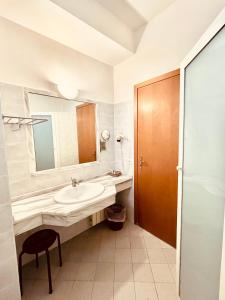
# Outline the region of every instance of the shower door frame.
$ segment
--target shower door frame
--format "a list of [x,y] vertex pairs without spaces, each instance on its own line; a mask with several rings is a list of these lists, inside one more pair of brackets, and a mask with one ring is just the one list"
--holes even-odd
[[[180,279],[181,239],[182,210],[183,176],[183,162],[184,140],[184,115],[185,93],[185,69],[195,58],[210,42],[225,25],[225,8],[224,8],[200,39],[197,43],[192,49],[182,62],[180,66],[180,100],[179,123],[179,145],[178,168],[177,166],[178,174],[178,196],[177,219],[177,252],[176,277],[177,291],[180,296]],[[225,221],[224,223],[223,239],[222,256],[221,267],[219,300],[225,300]]]

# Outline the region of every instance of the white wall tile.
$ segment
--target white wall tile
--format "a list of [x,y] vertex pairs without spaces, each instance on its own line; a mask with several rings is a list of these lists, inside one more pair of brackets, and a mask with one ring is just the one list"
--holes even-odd
[[[110,169],[114,168],[114,108],[113,104],[105,103],[98,103],[97,108],[97,136],[100,137],[100,134],[103,129],[108,129],[111,134],[111,139],[107,143],[106,150],[101,152],[98,162],[89,164],[75,166],[69,170],[61,170],[56,173],[33,176],[31,174],[31,156],[30,151],[32,143],[32,138],[30,132],[31,129],[27,127],[23,127],[17,131],[12,130],[8,124],[4,126],[6,138],[7,160],[10,188],[10,194],[12,198],[36,191],[63,184],[70,182],[70,176],[76,176],[83,180],[102,175]],[[23,90],[24,88],[6,84],[2,84],[0,88],[3,108],[2,109],[3,113],[7,115],[15,115],[25,116],[29,114],[28,108],[24,99]],[[5,160],[0,160],[0,170],[5,170]],[[0,154],[3,151],[0,146]]]
[[[93,164],[78,165],[69,170],[62,170],[56,173],[35,176],[31,176],[31,172],[29,148],[31,144],[29,129],[24,127],[17,131],[13,131],[8,125],[4,127],[7,156],[7,167],[4,158],[0,163],[0,188],[2,192],[2,196],[0,206],[0,211],[2,211],[2,220],[4,220],[0,226],[0,229],[7,233],[7,227],[12,228],[12,220],[11,209],[9,205],[9,196],[7,172],[8,167],[9,177],[10,197],[15,197],[27,194],[70,182],[70,177],[75,176],[83,180],[102,175],[110,169],[115,168],[115,160],[116,165],[119,169],[123,168],[124,173],[133,174],[133,163],[132,108],[130,104],[116,105],[104,103],[99,103],[97,110],[98,121],[97,132],[99,138],[102,130],[109,129],[111,136],[110,140],[106,144],[106,150],[100,153],[99,161]],[[23,90],[22,88],[4,84],[0,86],[1,99],[3,104],[4,114],[19,115],[27,115],[28,111],[23,98]],[[133,219],[133,190],[128,191],[120,194],[119,198],[127,208],[129,219]],[[99,261],[106,262],[114,262],[115,258],[115,249],[107,249],[105,253],[100,253],[99,257]],[[125,139],[122,148],[120,144],[115,143],[115,134],[123,132]],[[5,245],[0,254],[0,263],[7,247],[11,247],[13,255],[15,256],[15,247],[14,242]],[[2,134],[2,127],[0,127],[0,152],[1,158],[4,151]],[[22,241],[25,237],[18,238],[18,251],[20,251]],[[11,230],[9,233],[14,241],[14,237]],[[62,241],[66,233],[62,232]],[[72,231],[77,232],[75,226]],[[18,289],[17,282],[14,287]],[[130,263],[130,251],[128,257]],[[125,258],[123,262],[127,261],[127,257]],[[117,253],[117,260],[120,261]],[[65,276],[68,276],[69,269]],[[17,268],[14,273],[17,274]],[[114,123],[116,124],[114,131]]]
[[[0,178],[0,220],[1,218],[0,227],[0,243],[1,247],[0,252],[0,299],[9,299],[18,300],[20,299],[20,295],[18,277],[18,271],[16,255],[15,242],[13,230],[12,212],[10,203],[8,181],[6,163],[5,157],[4,142],[3,130],[1,118],[0,119]],[[0,117],[1,115],[1,97],[0,99]]]
[[[133,127],[133,103],[129,101],[127,102],[122,102],[114,104],[114,130],[115,140],[114,144],[115,150],[115,168],[121,170],[123,173],[133,175],[134,171],[133,156],[133,146],[134,142],[133,133],[134,132]],[[118,199],[123,205],[127,207],[127,217],[132,223],[134,219],[134,192],[132,188],[123,192],[118,195]],[[124,139],[122,143],[116,142],[116,136],[119,134],[124,134]]]
[[0,183],[1,199],[1,205],[5,204],[9,202],[9,189],[5,187],[8,187],[8,176],[6,175],[4,176],[0,176]]

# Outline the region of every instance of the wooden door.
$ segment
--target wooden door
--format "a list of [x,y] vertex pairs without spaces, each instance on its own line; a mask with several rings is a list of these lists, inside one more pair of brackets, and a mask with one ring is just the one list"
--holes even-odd
[[135,149],[135,192],[136,214],[136,222],[142,227],[164,241],[175,247],[176,243],[177,200],[177,172],[176,167],[178,163],[178,123],[179,101],[179,71],[173,71],[157,78],[136,86],[136,94]]
[[96,136],[95,115],[95,104],[88,103],[76,107],[77,125],[77,135],[78,143],[79,159],[79,163],[84,163],[89,162],[96,161]]

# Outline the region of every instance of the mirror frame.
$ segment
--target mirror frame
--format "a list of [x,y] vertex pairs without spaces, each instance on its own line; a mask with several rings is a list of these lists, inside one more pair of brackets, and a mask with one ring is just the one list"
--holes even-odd
[[68,101],[80,102],[85,103],[90,103],[95,104],[95,117],[96,139],[96,161],[65,166],[61,167],[57,167],[50,169],[39,171],[36,170],[36,166],[35,153],[33,133],[32,127],[27,128],[28,138],[27,136],[28,141],[29,161],[30,168],[30,172],[32,176],[36,176],[44,174],[53,174],[57,172],[76,169],[83,166],[98,165],[100,162],[100,144],[98,143],[100,136],[99,130],[100,126],[99,121],[99,108],[98,103],[99,102],[87,99],[77,98],[73,100],[68,99],[62,96],[58,93],[27,88],[24,88],[24,99],[27,110],[29,116],[31,116],[30,106],[29,93],[56,98],[59,98]]

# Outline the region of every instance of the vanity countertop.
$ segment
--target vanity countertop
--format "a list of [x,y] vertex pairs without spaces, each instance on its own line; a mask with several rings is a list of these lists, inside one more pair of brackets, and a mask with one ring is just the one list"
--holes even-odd
[[107,175],[87,181],[90,182],[98,182],[104,185],[105,189],[103,193],[97,197],[87,202],[74,204],[62,204],[55,202],[54,198],[55,194],[61,189],[57,189],[53,191],[13,202],[12,205],[12,211],[14,223],[15,234],[19,234],[30,229],[23,229],[21,232],[21,224],[23,228],[26,221],[35,223],[37,226],[32,225],[33,228],[39,226],[43,224],[63,226],[68,226],[72,224],[77,220],[89,216],[94,212],[103,209],[111,204],[115,203],[115,196],[117,192],[131,187],[132,176],[123,175],[118,177],[114,177]]

